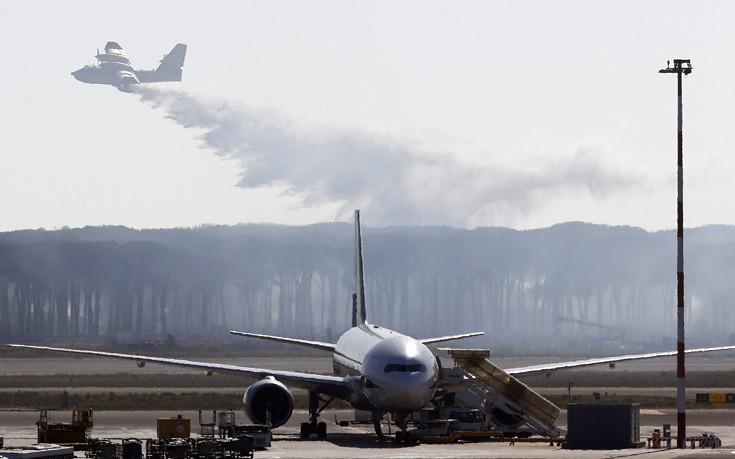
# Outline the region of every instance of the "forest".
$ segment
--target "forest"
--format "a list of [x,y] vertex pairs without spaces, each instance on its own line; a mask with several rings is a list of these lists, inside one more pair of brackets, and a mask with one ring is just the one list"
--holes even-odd
[[[229,330],[242,330],[333,342],[350,324],[354,274],[352,224],[329,223],[296,227],[262,224],[147,230],[111,226],[53,230],[28,230],[0,233],[0,342],[137,342],[155,340],[230,340]],[[485,336],[472,339],[470,346],[526,350],[628,348],[671,349],[676,340],[676,237],[674,231],[648,232],[638,228],[570,222],[531,231],[486,226],[471,230],[442,227],[411,227],[363,228],[368,320],[420,338],[471,331],[486,331]],[[686,330],[688,346],[735,344],[735,315],[730,299],[735,297],[735,227],[709,226],[685,231]]]

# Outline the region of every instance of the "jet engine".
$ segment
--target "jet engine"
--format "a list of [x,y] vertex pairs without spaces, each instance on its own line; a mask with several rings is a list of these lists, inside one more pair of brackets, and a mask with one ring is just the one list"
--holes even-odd
[[291,416],[293,409],[293,396],[286,386],[272,377],[267,377],[252,385],[246,390],[243,399],[245,413],[253,423],[260,424],[267,424],[267,412],[270,412],[270,422],[273,427],[278,427],[286,423]]

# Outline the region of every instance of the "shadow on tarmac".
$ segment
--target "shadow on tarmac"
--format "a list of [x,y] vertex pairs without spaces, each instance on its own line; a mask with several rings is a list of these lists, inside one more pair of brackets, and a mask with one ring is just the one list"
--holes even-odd
[[329,433],[326,439],[303,439],[296,435],[283,435],[274,436],[274,441],[283,442],[306,442],[312,444],[318,442],[330,443],[335,446],[341,447],[379,449],[403,449],[418,446],[416,443],[410,444],[397,444],[393,436],[388,436],[383,439],[378,438],[375,434],[351,433]]

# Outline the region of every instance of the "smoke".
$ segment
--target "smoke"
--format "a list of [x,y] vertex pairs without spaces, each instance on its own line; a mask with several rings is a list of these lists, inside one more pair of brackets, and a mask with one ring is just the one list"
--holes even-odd
[[552,194],[564,192],[585,192],[602,199],[612,190],[627,188],[638,182],[637,178],[606,162],[601,155],[588,148],[580,148],[570,154],[550,155],[544,159],[510,168],[491,167],[468,163],[452,153],[427,151],[410,142],[353,129],[300,129],[290,120],[275,111],[253,108],[236,102],[207,99],[182,92],[139,86],[136,91],[142,101],[165,112],[166,117],[186,128],[198,128],[203,147],[211,150],[220,157],[235,160],[241,170],[238,186],[249,188],[276,186],[285,188],[285,193],[295,196],[305,205],[337,204],[340,219],[346,218],[356,207],[363,210],[375,225],[413,225],[436,224],[463,227],[473,224],[496,224],[513,214],[526,215],[537,206],[549,202]]

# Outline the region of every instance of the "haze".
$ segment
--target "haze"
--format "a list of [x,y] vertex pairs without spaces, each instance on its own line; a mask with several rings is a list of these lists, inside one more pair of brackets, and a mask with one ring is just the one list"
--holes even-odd
[[[573,221],[663,229],[675,227],[676,78],[656,73],[669,59],[690,57],[695,71],[684,83],[685,147],[685,205],[687,226],[735,223],[735,210],[730,207],[733,131],[730,45],[735,42],[735,6],[728,2],[333,2],[127,2],[124,7],[81,1],[71,3],[10,1],[0,3],[3,96],[0,105],[4,167],[0,168],[1,230],[115,225],[148,228],[263,222],[297,224],[348,219],[353,208],[362,208],[366,225],[447,225],[467,228],[496,225],[525,229]],[[177,41],[189,45],[182,83],[157,85],[137,94],[123,94],[110,87],[79,84],[68,73],[94,60],[95,50],[109,40],[119,41],[136,68],[152,68]]]

